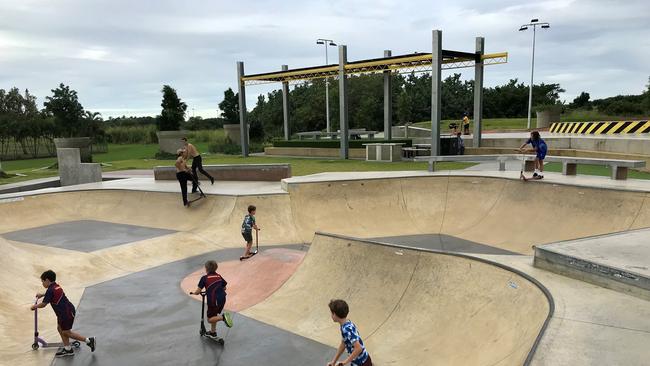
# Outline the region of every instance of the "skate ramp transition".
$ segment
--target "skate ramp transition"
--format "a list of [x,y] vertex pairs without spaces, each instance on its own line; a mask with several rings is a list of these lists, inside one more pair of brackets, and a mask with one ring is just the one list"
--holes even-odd
[[377,365],[522,365],[526,359],[551,312],[552,304],[543,289],[523,275],[487,262],[464,256],[369,243],[349,238],[317,234],[303,263],[292,277],[267,300],[243,312],[243,314],[323,343],[335,345],[340,342],[340,332],[337,325],[332,322],[327,304],[332,298],[345,298],[351,309],[349,316],[359,327],[361,334]]
[[[28,309],[35,292],[42,290],[38,276],[44,270],[54,267],[69,298],[77,305],[85,287],[175,261],[225,248],[241,247],[240,224],[249,203],[258,206],[257,219],[261,227],[260,244],[266,246],[279,244],[310,243],[318,231],[360,238],[422,234],[443,234],[532,256],[532,245],[640,228],[650,227],[650,204],[647,193],[590,188],[532,182],[527,184],[510,179],[461,176],[432,176],[309,183],[288,183],[287,194],[241,196],[212,195],[187,209],[181,207],[178,193],[119,190],[103,190],[42,194],[0,201],[0,280],[4,284],[0,290],[0,357],[10,364],[48,364],[52,354],[31,351],[33,315]],[[423,339],[437,340],[422,346],[428,349],[442,343],[460,354],[492,345],[492,332],[482,339],[473,337],[461,348],[460,329],[441,323],[438,312],[447,311],[456,318],[448,320],[460,324],[473,313],[453,313],[451,304],[434,303],[430,315],[412,310],[414,304],[396,300],[396,296],[405,299],[420,295],[414,285],[427,282],[421,278],[409,285],[404,284],[402,276],[420,276],[426,262],[441,266],[443,255],[405,253],[401,256],[382,254],[398,264],[382,263],[379,268],[369,267],[385,280],[382,288],[373,287],[378,294],[363,292],[350,284],[334,297],[375,296],[375,304],[353,302],[354,318],[372,345],[383,344],[374,353],[383,360],[391,358],[382,349],[399,351],[396,341],[416,323],[415,314],[434,318]],[[170,234],[87,252],[9,240],[2,234],[77,220],[91,220],[171,230]],[[476,280],[442,282],[442,272],[431,272],[441,280],[433,283],[428,291],[444,291],[434,284],[454,285],[457,293],[481,297],[488,290],[485,307],[498,302],[494,294],[483,277],[466,268],[487,265],[444,255],[450,273],[457,266],[476,276]],[[300,334],[311,334],[315,339],[334,340],[338,334],[326,318],[324,323],[299,322],[291,329]],[[313,310],[317,317],[328,316],[327,301],[335,295],[324,272],[318,285],[301,297],[312,302],[311,296],[326,300]],[[57,339],[55,319],[51,311],[42,311],[39,320],[40,333],[47,339]],[[306,279],[309,271],[322,271],[326,268],[310,268],[316,256],[310,253],[296,275]],[[364,325],[366,313],[384,314],[391,308],[401,309],[392,316],[381,315]],[[407,264],[415,267],[398,271],[394,268],[406,257],[418,260]],[[270,302],[249,309],[263,317]],[[531,347],[529,343],[509,346],[519,354]],[[328,289],[327,299],[319,297],[320,286]],[[312,250],[324,250],[318,237]],[[301,283],[292,277],[288,282],[297,289]],[[288,296],[289,287],[279,289],[278,295]],[[327,273],[333,278],[341,279],[346,273]],[[355,242],[349,248],[361,248],[365,246]],[[329,327],[327,336],[319,327]],[[271,296],[268,301],[279,301],[279,297]],[[506,321],[502,326],[516,328]],[[485,285],[476,288],[475,281]],[[398,322],[408,325],[400,328]]]

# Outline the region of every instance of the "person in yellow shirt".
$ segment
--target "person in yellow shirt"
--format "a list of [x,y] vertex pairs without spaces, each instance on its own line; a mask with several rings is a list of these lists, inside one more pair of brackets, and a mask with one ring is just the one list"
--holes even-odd
[[[197,174],[197,170],[200,172],[210,180],[212,185],[214,182],[214,178],[208,173],[203,169],[202,160],[201,154],[198,151],[194,145],[188,142],[186,137],[184,137],[180,140],[182,140],[184,144],[184,149],[186,150],[188,158],[192,158],[192,164],[191,169],[194,176],[194,182],[198,182],[199,178]],[[196,193],[198,186],[193,183],[192,192]]]
[[469,120],[467,112],[466,111],[463,115],[462,123],[463,125],[463,134],[465,135],[469,135],[470,133],[469,129],[470,125],[470,120]]

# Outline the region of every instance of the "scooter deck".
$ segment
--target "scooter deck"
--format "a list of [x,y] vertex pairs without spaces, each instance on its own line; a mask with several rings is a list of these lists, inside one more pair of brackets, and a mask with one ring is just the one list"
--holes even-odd
[[239,258],[241,262],[242,261],[248,259],[249,259],[254,256],[259,252],[257,251],[253,252],[250,252],[252,253],[248,256],[242,256]]
[[215,338],[207,336],[207,334],[205,334],[201,336],[208,339],[209,339],[221,345],[224,345],[225,343],[224,339],[220,337],[217,337]]

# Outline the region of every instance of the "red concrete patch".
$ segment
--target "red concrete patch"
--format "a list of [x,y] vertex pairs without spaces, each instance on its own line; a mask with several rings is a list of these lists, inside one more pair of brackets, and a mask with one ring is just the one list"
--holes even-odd
[[[264,300],[279,288],[295,271],[302,261],[306,253],[302,251],[278,248],[261,251],[253,257],[244,261],[230,261],[219,263],[218,273],[228,282],[227,289],[227,301],[225,306],[227,310],[238,312],[248,308]],[[180,284],[181,289],[187,294],[195,289],[201,276],[205,274],[205,270],[202,268],[185,277]],[[200,301],[201,297],[197,295],[188,295]]]

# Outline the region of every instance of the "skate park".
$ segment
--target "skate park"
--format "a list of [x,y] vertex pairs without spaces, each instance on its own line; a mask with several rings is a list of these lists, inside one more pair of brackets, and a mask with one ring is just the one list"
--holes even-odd
[[[99,163],[82,163],[82,152],[73,148],[57,149],[59,176],[46,182],[26,182],[0,190],[0,268],[4,285],[0,292],[0,363],[10,365],[324,365],[334,355],[341,338],[339,326],[332,322],[327,304],[333,298],[346,298],[375,365],[646,365],[650,340],[650,180],[628,178],[628,171],[647,170],[650,122],[641,121],[545,126],[540,134],[550,144],[549,162],[562,164],[561,172],[546,172],[543,180],[524,182],[520,176],[531,173],[532,156],[513,152],[529,135],[529,131],[487,133],[481,129],[483,94],[474,94],[474,130],[466,139],[467,155],[441,155],[440,74],[445,67],[473,67],[476,84],[482,87],[484,66],[507,62],[507,53],[484,54],[484,39],[476,37],[476,52],[442,50],[440,31],[432,31],[433,52],[394,56],[348,63],[346,46],[340,47],[338,64],[245,75],[243,62],[238,63],[241,156],[249,157],[245,87],[260,82],[281,82],[286,101],[289,82],[328,75],[340,82],[341,129],[327,137],[339,141],[333,155],[345,161],[355,154],[378,157],[397,146],[379,143],[352,151],[346,101],[347,74],[384,73],[384,87],[390,91],[390,70],[426,70],[433,74],[431,128],[396,127],[387,111],[381,137],[410,137],[414,144],[428,145],[428,153],[411,159],[429,163],[429,170],[331,172],[292,176],[290,164],[205,165],[217,178],[214,184],[202,179],[201,196],[188,207],[182,205],[172,163],[149,170],[103,173]],[[41,271],[55,269],[70,301],[77,307],[75,331],[97,337],[97,349],[92,353],[83,344],[71,358],[54,358],[55,348],[34,347],[34,313],[29,311]],[[195,287],[206,260],[217,260],[219,272],[228,282],[226,310],[233,312],[234,327],[216,326],[223,345],[199,335],[202,312],[201,297],[187,294]],[[259,253],[242,262],[241,220],[250,204],[257,207]],[[38,311],[38,332],[47,341],[57,341],[56,318],[48,308]],[[596,165],[610,170],[608,177],[578,174],[577,166]],[[476,164],[461,170],[443,170],[438,163],[460,161]],[[284,138],[289,139],[291,122],[284,103]],[[315,150],[299,149],[281,152],[293,156],[307,156]],[[387,92],[383,110],[390,110],[391,96]],[[270,147],[265,155],[281,154]]]

